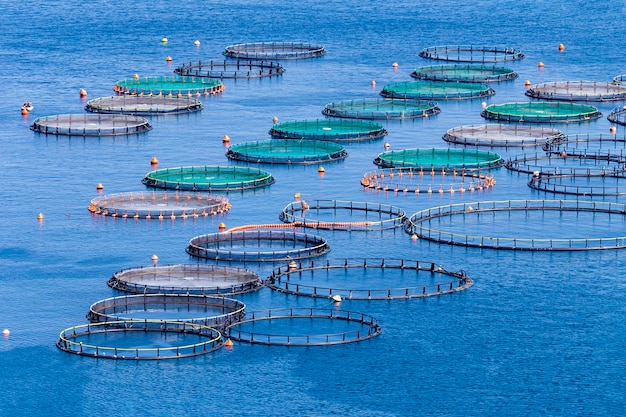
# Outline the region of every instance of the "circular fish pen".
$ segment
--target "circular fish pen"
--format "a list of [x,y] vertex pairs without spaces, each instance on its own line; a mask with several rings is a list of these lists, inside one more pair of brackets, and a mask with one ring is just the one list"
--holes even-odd
[[589,177],[593,176],[620,175],[626,172],[626,152],[622,150],[611,152],[585,152],[581,154],[568,155],[564,150],[560,154],[552,153],[535,153],[516,155],[506,160],[504,165],[508,170],[535,175],[565,175]]
[[247,293],[260,289],[264,285],[258,274],[250,270],[236,267],[199,264],[179,264],[175,265],[141,267],[124,269],[114,273],[107,283],[109,287],[119,291],[136,294],[174,294],[211,295],[231,295]]
[[330,141],[310,140],[276,139],[270,139],[270,140],[247,142],[237,144],[229,147],[226,156],[230,159],[245,162],[275,164],[309,164],[342,160],[349,155],[342,145]]
[[258,169],[245,167],[211,166],[192,166],[190,167],[180,167],[157,170],[148,173],[142,180],[143,184],[150,187],[175,190],[200,191],[221,191],[225,192],[229,191],[250,189],[268,186],[276,181],[270,173]]
[[260,230],[246,230],[240,231],[201,235],[191,239],[186,250],[188,254],[195,257],[216,260],[243,262],[273,262],[322,256],[331,250],[326,240],[322,237],[309,234],[290,231]]
[[[222,347],[224,342],[220,332],[213,328],[195,323],[187,322],[159,320],[124,320],[109,322],[93,323],[71,327],[62,331],[56,344],[58,348],[66,352],[84,356],[113,359],[130,360],[155,360],[174,359],[202,355],[216,350]],[[109,345],[112,341],[116,345]]]
[[113,90],[119,94],[140,95],[174,96],[178,97],[204,94],[205,95],[216,94],[220,93],[224,90],[224,86],[219,79],[209,79],[202,77],[161,76],[159,77],[148,77],[127,79],[119,81],[114,85]]
[[86,318],[93,323],[129,320],[140,320],[151,319],[181,321],[194,323],[217,328],[222,328],[239,321],[245,317],[245,303],[231,298],[184,294],[143,294],[139,295],[122,296],[104,299],[92,304]]
[[376,203],[333,200],[315,200],[294,202],[286,206],[278,217],[282,222],[301,227],[332,230],[363,231],[391,229],[401,227],[406,217],[405,211],[401,208],[389,205]]
[[88,101],[84,110],[94,113],[115,114],[127,114],[139,116],[150,116],[172,114],[182,114],[200,111],[203,107],[202,103],[197,99],[165,97],[161,96],[134,96],[125,95],[121,96],[103,97]]
[[626,78],[626,74],[621,74],[614,77],[613,78],[613,82],[617,84],[622,84]]
[[626,126],[626,106],[622,107],[619,107],[612,110],[607,117],[607,119],[611,122],[619,125]]
[[502,158],[499,154],[485,151],[474,150],[443,148],[417,148],[394,151],[388,151],[381,153],[374,161],[375,165],[385,168],[407,167],[422,168],[426,170],[439,170],[443,169],[447,170],[458,169],[488,169],[500,167],[504,162]]
[[434,115],[439,114],[441,110],[436,102],[417,101],[413,100],[387,99],[359,99],[355,100],[348,100],[329,103],[324,108],[322,113],[327,116],[345,118],[380,120],[396,120],[414,118],[425,118]]
[[511,103],[495,104],[487,106],[480,114],[483,118],[507,122],[551,123],[562,122],[582,122],[600,118],[602,117],[602,113],[594,106],[565,102],[521,102],[517,103]]
[[324,46],[315,44],[302,42],[254,42],[252,43],[246,43],[230,45],[225,48],[224,55],[230,58],[261,60],[268,60],[272,59],[281,60],[289,60],[313,58],[323,56],[326,52]]
[[152,129],[151,124],[144,118],[132,115],[113,115],[91,114],[62,114],[37,118],[29,128],[38,133],[54,135],[81,136],[112,136],[136,134],[146,132]]
[[204,217],[211,215],[226,214],[231,206],[225,197],[203,193],[179,192],[170,193],[166,191],[162,193],[140,191],[100,196],[91,200],[88,210],[92,213],[107,216],[123,218],[144,219],[156,218],[160,219],[169,218],[173,220],[178,218],[185,219],[189,217],[193,218]]
[[[468,202],[429,208],[411,215],[405,224],[405,231],[410,235],[438,243],[468,247],[513,250],[536,251],[575,251],[617,249],[626,248],[626,236],[608,236],[603,234],[623,229],[626,222],[626,206],[618,203],[596,202],[576,200],[506,200],[496,201]],[[498,234],[484,235],[485,231],[497,232]],[[551,227],[540,227],[548,222]]]
[[536,190],[557,194],[561,194],[583,196],[621,196],[626,195],[626,172],[622,172],[615,174],[584,176],[574,175],[534,175],[528,183],[529,187]]
[[481,98],[492,96],[496,93],[492,88],[480,83],[436,81],[411,81],[407,82],[399,82],[386,85],[380,93],[381,96],[394,99],[429,100],[457,100]]
[[548,100],[577,101],[591,101],[596,102],[622,100],[626,98],[626,87],[619,84],[609,82],[587,81],[560,81],[556,82],[548,82],[534,85],[527,89],[525,93],[529,97]]
[[532,147],[544,145],[547,141],[556,141],[564,139],[565,135],[559,130],[554,128],[538,127],[526,125],[488,124],[477,124],[475,125],[466,125],[450,129],[444,134],[443,139],[448,142],[463,145],[497,147]]
[[548,140],[542,148],[547,152],[561,155],[563,151],[568,155],[585,155],[589,153],[597,152],[606,154],[623,152],[626,148],[626,135],[619,136],[612,134],[582,134],[578,135],[570,135],[560,139]]
[[437,193],[442,194],[469,191],[479,191],[493,187],[497,183],[490,173],[483,174],[481,170],[467,169],[458,169],[435,171],[434,167],[425,172],[423,168],[415,169],[411,167],[400,167],[373,171],[365,174],[361,180],[361,185],[366,189],[378,191],[401,193],[407,194],[412,193],[418,195],[422,193],[430,194]]
[[430,262],[416,261],[406,261],[402,259],[344,259],[321,262],[311,261],[307,263],[300,262],[275,269],[266,281],[266,285],[271,289],[287,294],[319,298],[358,300],[388,300],[421,298],[455,293],[468,288],[474,283],[464,271],[454,272],[448,271],[441,266]]
[[282,75],[285,71],[284,67],[279,63],[261,61],[227,60],[218,61],[214,60],[206,62],[199,61],[196,63],[183,64],[175,69],[174,73],[183,76],[201,77],[219,79],[245,79],[270,77]]
[[273,138],[282,139],[303,139],[342,142],[365,141],[378,139],[387,135],[388,133],[381,124],[375,122],[360,120],[332,119],[307,119],[305,120],[296,120],[283,122],[275,124],[269,132]]
[[513,48],[503,47],[487,47],[462,45],[456,46],[444,46],[436,46],[425,48],[419,53],[420,57],[429,59],[459,62],[489,63],[507,62],[520,60],[524,58],[524,54],[520,51]]
[[383,331],[376,319],[362,313],[332,309],[296,308],[277,309],[256,311],[247,314],[247,318],[227,328],[226,332],[230,339],[241,342],[266,345],[293,346],[321,346],[343,344],[362,341],[377,336]]
[[422,80],[437,81],[454,81],[480,83],[484,83],[505,81],[514,79],[518,77],[517,73],[511,69],[506,67],[464,64],[450,64],[446,65],[423,66],[418,68],[409,75],[414,78]]

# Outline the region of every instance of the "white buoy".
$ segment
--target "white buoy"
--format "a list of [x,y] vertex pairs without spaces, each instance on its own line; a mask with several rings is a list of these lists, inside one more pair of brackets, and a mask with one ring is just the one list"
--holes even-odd
[[337,303],[340,303],[342,301],[342,297],[339,295],[337,294],[332,296],[332,300]]

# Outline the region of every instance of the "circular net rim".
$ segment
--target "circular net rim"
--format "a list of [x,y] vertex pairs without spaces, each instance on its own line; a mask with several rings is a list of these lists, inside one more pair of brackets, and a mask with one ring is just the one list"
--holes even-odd
[[[561,140],[566,137],[563,132],[555,128],[535,127],[527,125],[485,124],[476,124],[472,125],[464,125],[450,129],[441,137],[447,142],[465,145],[497,147],[513,147],[540,146],[551,140]],[[464,131],[473,133],[478,132],[484,132],[485,134],[482,138],[477,135],[463,135]],[[538,130],[542,131],[541,134],[546,136],[532,137],[532,133]],[[514,140],[509,136],[520,136],[521,140]],[[490,137],[489,133],[499,133]],[[519,133],[528,133],[524,135],[516,135]],[[503,131],[510,135],[502,135]],[[551,134],[545,135],[546,130]]]
[[[450,170],[455,169],[488,169],[500,167],[504,164],[503,158],[498,154],[487,151],[461,149],[443,148],[415,148],[413,149],[406,149],[397,151],[393,150],[380,153],[373,163],[382,168],[398,168],[402,167],[425,168],[429,170],[438,170],[445,169]],[[484,161],[469,163],[453,164],[449,163],[445,164],[421,163],[419,160],[421,155],[425,156],[439,154],[445,154],[449,155],[454,154],[464,155],[473,153],[476,159],[480,157],[484,157]],[[405,155],[409,158],[403,158],[400,160],[394,160],[385,157],[394,155]],[[411,162],[411,158],[416,158],[412,161]]]
[[626,108],[622,107],[619,107],[614,109],[607,115],[607,119],[611,122],[619,125],[626,126]]
[[[168,76],[155,77],[134,78],[121,80],[115,83],[113,90],[119,94],[147,96],[156,96],[179,97],[203,94],[205,95],[216,94],[223,92],[225,87],[219,79],[210,79],[199,77]],[[173,86],[167,86],[168,83]]]
[[[545,145],[542,147],[543,151],[560,154],[563,149],[569,154],[585,154],[591,150],[590,144],[595,143],[600,144],[599,149],[602,149],[602,144],[608,144],[607,149],[614,150],[620,150],[624,148],[626,144],[626,135],[619,137],[613,134],[580,134],[576,135],[568,135],[563,138],[557,138],[547,141]],[[582,146],[579,148],[579,143]],[[573,152],[577,150],[579,152]]]
[[113,114],[124,114],[140,116],[149,116],[173,114],[182,114],[200,111],[203,109],[203,104],[197,99],[165,97],[161,96],[140,96],[125,95],[121,96],[113,96],[96,98],[88,101],[85,107],[85,110],[92,113]]
[[[159,198],[154,191],[150,192],[138,191],[100,196],[91,200],[88,210],[94,214],[120,218],[146,219],[157,218],[161,220],[165,218],[180,219],[204,217],[211,215],[225,214],[230,210],[231,206],[227,198],[217,195],[198,193],[181,193],[177,192],[168,194],[166,190]],[[154,205],[147,207],[124,208],[122,204],[151,200]],[[191,208],[191,204],[186,207],[177,206],[179,202],[190,202],[196,200],[196,206]],[[161,207],[169,201],[173,201],[175,206],[168,208]]]
[[[189,166],[161,169],[150,172],[142,179],[142,183],[149,187],[174,190],[197,191],[220,191],[224,192],[236,190],[243,190],[264,187],[273,184],[275,181],[274,177],[268,172],[253,168],[247,167],[223,166]],[[240,180],[224,181],[217,183],[209,179],[203,182],[193,181],[182,181],[162,180],[158,177],[168,176],[172,173],[177,173],[184,174],[184,172],[193,174],[196,172],[202,172],[206,175],[209,174],[219,177],[220,173],[225,174],[234,175],[246,173],[249,177],[250,173],[255,177],[250,180]]]
[[[186,249],[187,254],[195,257],[216,260],[243,262],[273,262],[322,256],[330,251],[330,247],[326,239],[320,236],[292,231],[281,231],[256,229],[258,230],[248,230],[208,234],[197,236],[191,239]],[[220,248],[220,243],[227,242],[231,243],[235,241],[250,241],[248,240],[265,241],[293,242],[294,248],[287,250],[266,250],[262,251],[244,250],[232,250],[232,247],[226,248]],[[304,244],[303,248],[295,248],[296,243]],[[207,247],[214,244],[214,247]]]
[[[382,329],[375,318],[363,313],[341,310],[310,308],[281,308],[283,309],[260,310],[249,313],[245,319],[228,327],[226,331],[230,339],[241,342],[256,344],[282,346],[321,346],[343,344],[366,340],[381,335]],[[367,333],[360,330],[342,332],[331,334],[299,335],[278,335],[243,332],[235,327],[248,323],[264,320],[297,319],[309,319],[314,318],[318,319],[341,320],[368,326]],[[324,341],[311,341],[312,337],[317,340],[321,337]]]
[[277,60],[293,60],[320,57],[326,54],[325,48],[321,45],[304,42],[252,42],[230,45],[225,48],[223,55],[230,58],[260,60],[274,59]]
[[[446,45],[444,46],[435,46],[424,48],[418,55],[423,58],[458,62],[491,63],[515,61],[523,59],[525,54],[513,48],[495,46],[491,47],[465,45],[451,46]],[[447,52],[457,52],[457,57],[449,56]],[[468,52],[469,56],[461,56],[461,52]],[[482,57],[474,57],[474,54],[478,55],[482,53]],[[485,55],[489,53],[494,55]],[[444,56],[439,54],[446,54]]]
[[[291,139],[271,139],[269,140],[244,142],[230,146],[226,153],[227,158],[234,160],[245,162],[277,164],[310,164],[335,161],[344,159],[349,155],[344,147],[336,143],[330,141],[308,140],[304,139],[299,141]],[[273,147],[286,148],[293,148],[294,155],[284,156],[278,156],[270,151]],[[258,149],[270,149],[263,155],[246,152],[246,148],[254,150],[255,146]],[[303,149],[310,149],[314,151],[319,148],[322,152],[316,153],[311,152],[307,155],[301,155],[304,153]],[[301,152],[296,152],[299,148]]]
[[[589,81],[554,81],[534,85],[526,90],[525,95],[533,98],[549,100],[598,102],[622,100],[626,99],[626,88],[619,84],[609,82]],[[606,91],[597,91],[599,88]]]
[[[493,104],[488,106],[481,112],[481,116],[487,119],[510,122],[523,122],[540,123],[563,122],[582,122],[603,117],[602,113],[594,106],[587,105],[568,102],[553,101],[551,102],[523,102],[511,103]],[[567,107],[574,109],[579,108],[581,111],[574,113],[560,115],[546,114],[539,113],[543,108],[555,108]],[[524,114],[514,114],[503,111],[498,112],[494,109],[505,108],[522,108],[527,107],[528,111]]]
[[183,76],[210,78],[219,79],[246,79],[279,76],[285,72],[285,68],[279,63],[251,60],[246,61],[237,59],[236,61],[230,60],[211,60],[207,62],[198,61],[197,63],[189,62],[188,65],[183,64],[175,69],[173,73]]
[[[314,200],[311,202],[305,201],[293,202],[287,205],[280,214],[279,218],[282,222],[294,225],[296,227],[330,230],[361,231],[384,230],[402,227],[406,217],[406,212],[400,207],[384,204],[368,202],[362,202],[335,200]],[[307,218],[302,215],[305,212],[311,210],[323,210],[326,209],[332,209],[334,213],[339,210],[345,210],[369,213],[377,213],[390,215],[389,219],[374,221],[322,221],[311,218]]]
[[[306,266],[301,262],[291,265],[279,267],[273,271],[266,281],[266,285],[273,290],[287,294],[317,298],[332,298],[338,296],[342,299],[353,300],[389,300],[421,298],[446,294],[450,294],[467,289],[474,284],[472,280],[463,270],[457,272],[451,272],[436,264],[417,260],[391,259],[347,258],[345,259],[328,259],[324,262],[311,261]],[[321,287],[312,285],[290,283],[290,274],[298,274],[305,271],[341,269],[345,270],[349,268],[358,268],[362,269],[377,268],[381,270],[404,270],[427,271],[448,276],[454,280],[437,284],[400,288],[358,289]]]
[[[619,196],[626,195],[626,184],[621,186],[592,186],[566,185],[556,184],[552,182],[560,179],[571,178],[581,178],[581,176],[575,175],[539,175],[532,177],[527,184],[531,188],[540,191],[556,194],[584,196]],[[603,178],[626,179],[626,171],[620,175],[615,176],[609,175],[603,176]]]
[[[147,119],[139,116],[129,115],[85,114],[57,114],[59,115],[46,116],[37,118],[29,128],[35,132],[44,134],[74,136],[109,136],[128,135],[146,132],[152,129],[152,126]],[[113,126],[107,127],[108,126],[101,127],[105,123]],[[77,125],[80,127],[72,127],[72,124]],[[98,123],[98,127],[93,126]],[[118,122],[119,126],[114,125]]]
[[[387,130],[379,123],[370,121],[347,119],[303,119],[301,120],[294,120],[275,124],[269,132],[269,135],[278,139],[310,139],[337,142],[368,141],[382,138],[388,134]],[[358,131],[349,132],[331,133],[333,127],[359,127]],[[322,128],[314,131],[310,131],[307,127],[313,125]]]
[[[407,81],[403,82],[398,82],[385,85],[379,94],[383,97],[393,99],[420,100],[459,100],[489,97],[495,95],[495,90],[487,85],[476,83],[453,81],[448,82],[444,81]],[[427,90],[428,86],[424,86],[424,91],[410,91],[410,87],[413,86],[425,85],[430,83],[432,87],[442,87],[446,88],[450,87],[451,91],[438,93]],[[457,87],[456,93],[452,89],[452,84]],[[402,87],[409,87],[404,89],[404,92],[400,91]],[[483,87],[477,90],[476,86]]]
[[[466,64],[445,64],[443,65],[437,65],[420,67],[413,71],[410,76],[417,79],[433,81],[454,81],[480,83],[498,82],[512,80],[519,76],[514,70],[504,67],[491,66]],[[482,75],[455,75],[455,72],[464,69],[479,72],[483,71]]]
[[[107,283],[109,287],[122,292],[137,294],[158,293],[204,295],[218,295],[222,296],[240,294],[256,291],[265,286],[257,273],[251,270],[229,266],[205,265],[199,264],[177,264],[160,266],[156,265],[123,269],[114,273]],[[214,276],[220,274],[235,277],[237,282],[227,286],[207,285],[211,282],[205,280],[203,284],[189,287],[179,286],[150,285],[146,283],[132,282],[129,278],[143,277],[149,275],[166,274],[170,277],[179,275],[181,280],[185,280],[192,273],[201,276]],[[199,278],[194,283],[202,282]]]
[[616,84],[622,84],[624,80],[625,78],[626,80],[626,74],[621,74],[614,77],[613,78],[613,82]]
[[[224,345],[221,333],[214,328],[194,323],[164,320],[125,320],[121,321],[93,323],[76,326],[62,330],[56,344],[58,348],[66,352],[83,356],[112,359],[133,360],[154,360],[175,359],[201,355],[217,350]],[[200,337],[207,337],[207,341],[179,346],[146,348],[134,348],[93,345],[72,341],[85,335],[100,334],[111,332],[138,332],[144,333],[149,332],[170,332],[196,335]],[[123,353],[135,354],[132,356],[127,356]]]
[[540,211],[552,210],[556,211],[589,212],[600,212],[625,216],[626,212],[626,205],[617,203],[585,201],[577,200],[503,200],[501,201],[487,201],[459,203],[430,208],[416,212],[405,223],[405,232],[410,235],[414,235],[422,239],[439,243],[459,246],[500,250],[545,251],[577,251],[619,249],[626,248],[626,236],[594,238],[547,238],[537,239],[518,237],[503,237],[468,235],[424,227],[419,224],[440,217],[450,217],[456,215],[476,214],[480,212]]
[[[413,118],[424,118],[441,113],[437,102],[429,102],[417,100],[387,99],[373,98],[375,99],[365,99],[345,100],[326,104],[321,113],[327,116],[334,117],[356,119],[383,120],[397,120]],[[376,110],[365,110],[368,108],[376,105]],[[396,107],[405,108],[402,110],[395,109]]]
[[[569,155],[571,161],[573,159],[582,164],[582,161],[590,161],[595,163],[596,165],[593,169],[588,166],[574,167],[564,167],[559,165],[555,165],[549,169],[544,165],[531,165],[527,162],[540,161],[547,161],[550,166],[553,161],[557,162],[565,160],[568,156],[567,153],[564,155],[553,152],[547,154],[538,152],[530,155],[527,154],[515,155],[507,159],[504,164],[507,169],[517,172],[536,175],[564,175],[586,177],[611,175],[609,176],[618,176],[626,174],[626,156],[623,152],[613,153],[588,152],[579,154]],[[598,166],[597,162],[607,161],[607,164]],[[613,166],[608,164],[613,162]]]

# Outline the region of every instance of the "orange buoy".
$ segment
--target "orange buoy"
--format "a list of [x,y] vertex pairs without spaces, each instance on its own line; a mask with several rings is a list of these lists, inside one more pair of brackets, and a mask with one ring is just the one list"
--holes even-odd
[[171,62],[172,60],[171,56],[167,56],[165,60],[167,61],[165,62]]
[[80,98],[81,97],[86,97],[87,95],[87,94],[86,90],[81,88],[79,91]]
[[289,272],[297,269],[297,264],[293,259],[288,265]]
[[158,259],[159,259],[157,255],[155,254],[154,253],[151,257],[152,262],[156,263],[157,261],[158,263]]
[[275,116],[273,118],[273,123],[278,123],[279,119]]
[[377,81],[373,80],[372,79],[371,84],[373,87],[376,86],[376,82]]
[[325,171],[325,170],[323,166],[319,166],[318,168],[318,172],[320,173],[324,173]]
[[159,162],[157,158],[153,156],[150,161],[151,164],[153,165],[157,165]]
[[559,44],[558,49],[559,51],[563,51],[565,47],[564,48],[564,44],[560,43],[562,44]]
[[611,126],[610,129],[610,133],[614,135],[616,134],[616,128],[615,126]]
[[562,151],[560,154],[561,157],[565,158],[567,155],[566,151]]
[[102,190],[104,188],[102,184],[100,183],[99,182],[96,186],[97,191],[98,190]]
[[418,236],[416,234],[412,234],[411,237],[412,240],[414,241],[418,240]]
[[29,111],[27,109],[23,108],[21,110],[21,114],[24,115],[28,115],[29,113]]
[[43,220],[44,219],[44,215],[41,213],[40,212],[37,216],[38,221],[39,220]]
[[530,86],[531,84],[532,83],[528,80],[525,81],[525,86]]
[[223,144],[224,143],[226,143],[230,142],[230,137],[228,135],[224,135],[222,139]]
[[226,226],[225,223],[221,222],[223,223],[219,223],[218,227],[219,231],[223,232],[224,231],[226,230]]
[[397,62],[393,62],[392,67],[394,68],[398,68],[398,63]]
[[301,195],[299,194],[301,193],[295,193],[294,198],[296,201],[300,200]]
[[538,65],[539,68],[543,68],[544,67],[544,63],[543,62],[539,62]]
[[133,76],[134,79],[139,79],[139,76],[136,72]]
[[224,343],[225,346],[227,347],[231,347],[235,344],[230,340],[232,339],[227,339]]

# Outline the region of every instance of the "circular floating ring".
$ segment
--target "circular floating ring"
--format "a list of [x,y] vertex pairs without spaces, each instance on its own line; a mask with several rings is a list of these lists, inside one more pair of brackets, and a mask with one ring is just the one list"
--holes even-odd
[[626,74],[620,74],[622,75],[618,75],[614,77],[613,78],[613,82],[617,84],[622,84],[626,78]]
[[[361,185],[367,189],[387,192],[391,191],[397,193],[413,193],[417,194],[424,193],[430,194],[435,193],[451,193],[468,191],[470,192],[491,188],[496,182],[491,174],[482,174],[480,170],[466,169],[462,168],[449,170],[442,169],[440,174],[433,168],[425,173],[422,167],[415,169],[411,167],[403,167],[378,170],[365,174],[361,181]],[[435,182],[436,176],[442,178],[440,183]]]
[[450,170],[454,168],[461,169],[486,169],[495,168],[501,166],[504,162],[500,155],[492,152],[462,149],[438,148],[418,148],[395,151],[387,151],[379,154],[378,157],[374,160],[374,164],[384,168],[388,168],[409,167],[439,170],[444,169]]
[[306,139],[332,141],[338,142],[363,141],[378,139],[387,135],[388,133],[381,124],[375,122],[360,120],[330,119],[308,119],[304,120],[296,120],[283,122],[275,124],[269,133],[272,137],[282,139]]
[[447,142],[465,145],[499,147],[515,147],[538,146],[544,145],[547,141],[556,141],[564,139],[565,135],[558,129],[515,124],[516,125],[496,124],[477,124],[475,125],[466,125],[453,128],[447,131],[443,138]]
[[523,122],[542,123],[565,122],[581,122],[602,117],[602,113],[594,106],[565,102],[526,102],[524,103],[509,103],[489,105],[481,112],[481,116],[488,119],[510,122]]
[[29,128],[36,132],[45,134],[75,136],[105,136],[128,135],[146,132],[153,128],[146,119],[138,116],[128,115],[75,114],[62,114],[37,118]]
[[611,122],[619,125],[626,126],[626,106],[622,107],[613,109],[607,117],[607,119]]
[[516,61],[524,58],[524,54],[520,51],[513,48],[503,47],[485,47],[460,45],[462,46],[436,46],[425,48],[419,53],[420,57],[437,60],[453,61],[458,62],[478,62],[487,63]]
[[150,187],[177,190],[200,191],[228,191],[249,189],[269,186],[276,181],[270,173],[255,168],[243,167],[213,166],[191,166],[162,169],[149,172],[142,180],[143,184]]
[[309,43],[299,42],[255,42],[253,43],[246,43],[231,45],[226,47],[223,55],[232,58],[262,60],[275,59],[287,60],[311,58],[324,56],[326,52],[324,46]]
[[[148,360],[175,359],[205,354],[221,348],[224,344],[220,332],[213,328],[195,323],[187,322],[160,320],[125,320],[110,322],[94,323],[68,328],[62,331],[56,344],[58,348],[69,353],[93,357],[114,359],[137,360]],[[97,339],[105,341],[114,333],[114,338],[121,346],[98,345]],[[130,340],[124,341],[125,335]]]
[[548,100],[577,101],[591,101],[596,102],[622,100],[626,98],[626,87],[619,84],[609,82],[587,81],[560,81],[556,82],[548,82],[534,85],[527,89],[525,93],[529,97]]
[[203,105],[198,99],[182,98],[172,98],[160,96],[134,96],[125,95],[121,96],[103,97],[88,101],[84,110],[94,113],[117,114],[127,114],[139,116],[150,116],[170,114],[181,114],[199,111],[203,109]]
[[[284,293],[319,298],[330,298],[337,297],[352,300],[387,300],[420,298],[454,293],[468,288],[474,283],[464,271],[454,272],[448,271],[439,265],[429,262],[392,259],[345,259],[320,262],[301,263],[277,268],[266,281],[266,285],[272,289]],[[387,285],[397,283],[396,287],[381,288],[380,284]],[[407,287],[401,287],[408,282],[413,285]],[[355,287],[346,288],[346,285],[356,285]],[[361,277],[357,272],[361,270]]]
[[[481,248],[533,251],[573,251],[626,248],[626,236],[601,237],[589,236],[567,238],[568,234],[587,233],[597,235],[603,228],[610,230],[615,216],[619,216],[622,222],[626,212],[626,208],[624,204],[575,200],[507,200],[505,201],[486,201],[454,204],[426,209],[413,214],[405,223],[405,231],[410,235],[415,235],[419,238],[444,244]],[[511,229],[511,235],[496,236],[482,234],[486,226],[488,230],[501,232],[505,235],[507,229]],[[453,231],[453,227],[464,227],[477,232],[465,234]],[[528,228],[528,233],[537,233],[537,239],[523,235],[525,224]],[[537,222],[550,222],[550,228],[541,227]],[[560,230],[555,236],[541,235],[545,233],[554,233],[555,227]],[[499,213],[507,213],[501,222],[496,218]],[[585,213],[590,216],[590,222],[582,222]],[[599,213],[605,214],[610,218],[599,220]],[[454,223],[454,216],[462,216],[463,220]],[[567,219],[567,213],[574,213],[574,219]],[[538,217],[533,217],[534,212],[542,212]],[[443,225],[439,227],[430,226],[438,223]],[[582,226],[572,228],[572,223]],[[523,216],[518,220],[515,215]],[[523,233],[515,237],[514,233]]]
[[[308,308],[287,308],[257,311],[248,314],[246,319],[227,328],[230,339],[237,341],[255,344],[289,346],[315,346],[334,345],[362,341],[380,335],[382,329],[375,318],[362,313],[331,309],[327,310]],[[319,328],[318,333],[308,333],[304,331],[308,327]],[[270,333],[273,324],[281,329],[274,333]],[[339,331],[338,327],[343,327],[344,331]],[[259,332],[254,328],[259,327]]]
[[183,76],[188,76],[209,78],[222,79],[244,79],[270,77],[282,75],[285,71],[284,67],[278,63],[261,61],[227,60],[211,60],[207,62],[200,61],[196,63],[183,64],[174,70],[174,73]]
[[201,235],[191,239],[186,249],[187,253],[195,257],[218,260],[245,262],[265,262],[284,261],[321,256],[330,251],[330,247],[325,239],[319,236],[289,231],[257,230],[245,230],[247,231],[226,232],[222,233]]
[[224,86],[220,80],[203,78],[174,76],[169,77],[163,76],[161,77],[149,77],[125,79],[117,82],[113,88],[113,90],[120,94],[139,95],[174,96],[180,97],[201,94],[216,94],[220,93],[224,90]]
[[575,154],[568,157],[567,153],[563,154],[549,153],[539,153],[516,155],[506,160],[504,165],[507,169],[528,174],[553,175],[566,175],[588,177],[594,176],[619,175],[626,172],[626,156],[623,150],[618,152],[588,152],[581,154]]
[[444,65],[424,66],[418,68],[409,75],[414,78],[423,80],[438,81],[455,81],[479,83],[499,82],[517,78],[518,74],[510,68],[493,66],[462,64],[453,64],[449,65]]
[[145,219],[156,218],[160,219],[169,218],[173,220],[177,218],[185,219],[189,217],[194,218],[227,213],[231,206],[225,197],[203,193],[178,192],[171,193],[165,192],[161,193],[140,191],[136,192],[114,194],[98,197],[91,200],[88,210],[95,214],[123,218]]
[[557,194],[563,194],[585,196],[619,196],[626,195],[626,171],[613,175],[591,176],[569,175],[537,175],[532,177],[528,183],[528,187],[541,191]]
[[378,120],[406,119],[411,118],[425,118],[440,113],[441,111],[436,102],[394,99],[356,99],[329,103],[325,107],[322,112],[326,116],[346,118]]
[[181,294],[204,295],[235,295],[255,291],[263,287],[263,283],[258,274],[247,269],[233,267],[199,264],[177,264],[179,265],[156,266],[129,268],[114,273],[107,283],[112,288],[119,291],[138,294]]
[[[282,222],[293,224],[299,227],[334,230],[362,231],[391,229],[402,226],[406,216],[405,211],[401,208],[389,205],[376,203],[333,200],[315,200],[311,202],[307,201],[293,202],[286,206],[278,217]],[[359,216],[360,220],[353,220],[353,216]]]
[[207,326],[220,328],[239,321],[244,317],[245,303],[231,298],[184,294],[142,294],[138,295],[122,296],[101,300],[91,305],[87,317],[91,323],[131,320],[141,320],[153,318],[160,320],[170,320],[190,322]]
[[309,164],[334,161],[344,159],[349,155],[342,145],[330,141],[310,140],[291,140],[271,139],[262,141],[246,142],[230,146],[226,154],[229,159],[247,162],[258,163],[281,164]]
[[386,85],[380,93],[380,95],[387,98],[400,99],[425,100],[456,100],[482,98],[495,95],[495,90],[483,84],[478,83],[460,82],[430,81],[410,81],[408,82],[399,82]]
[[619,136],[612,134],[598,134],[594,135],[584,134],[579,135],[570,135],[563,138],[556,138],[548,140],[542,148],[547,152],[560,155],[565,151],[567,155],[584,155],[595,152],[607,154],[623,152],[626,147],[626,136]]

